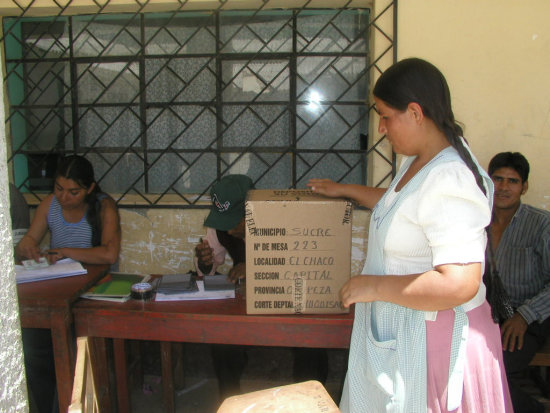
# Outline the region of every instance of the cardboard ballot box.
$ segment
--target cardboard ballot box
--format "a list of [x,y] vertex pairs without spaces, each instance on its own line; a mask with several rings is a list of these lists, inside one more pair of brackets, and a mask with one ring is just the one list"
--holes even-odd
[[342,306],[339,296],[339,290],[350,277],[351,265],[351,248],[352,204],[348,200],[324,197],[309,190],[251,190],[248,194],[246,205],[246,292],[247,314],[345,313],[349,311]]

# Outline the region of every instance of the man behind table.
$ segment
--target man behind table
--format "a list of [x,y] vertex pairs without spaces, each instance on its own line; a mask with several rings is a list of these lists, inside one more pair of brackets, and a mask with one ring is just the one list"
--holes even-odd
[[[195,264],[198,275],[210,275],[215,274],[217,268],[225,262],[227,252],[233,261],[233,265],[228,274],[228,278],[234,282],[245,279],[246,275],[245,222],[245,202],[248,191],[254,188],[253,181],[246,175],[229,175],[224,177],[211,188],[210,194],[212,201],[211,210],[204,223],[206,229],[206,235],[195,248]],[[244,346],[230,345],[212,345],[212,354],[222,400],[230,396],[241,393],[240,384],[240,379],[247,362],[247,355]],[[325,349],[293,348],[294,357],[293,374],[293,381],[298,382],[313,379],[325,383],[328,372],[328,355]]]

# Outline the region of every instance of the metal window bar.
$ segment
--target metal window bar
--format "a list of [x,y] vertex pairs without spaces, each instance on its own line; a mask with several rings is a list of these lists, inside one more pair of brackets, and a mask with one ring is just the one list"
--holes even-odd
[[[144,207],[162,207],[165,196],[173,193],[182,201],[177,205],[170,203],[170,207],[199,207],[195,194],[184,193],[177,188],[178,181],[196,165],[204,154],[214,154],[216,161],[216,175],[196,191],[200,196],[207,193],[212,182],[228,172],[245,156],[254,156],[266,167],[254,177],[257,183],[269,175],[273,166],[290,154],[292,188],[314,168],[333,154],[348,170],[339,178],[344,181],[354,168],[363,167],[367,156],[373,154],[387,164],[389,169],[380,182],[395,174],[395,154],[391,154],[391,159],[378,149],[383,137],[364,150],[336,148],[348,131],[358,124],[374,110],[372,104],[368,106],[366,114],[350,122],[336,108],[354,103],[339,100],[371,71],[384,71],[378,64],[386,54],[392,52],[395,61],[395,33],[385,33],[376,21],[388,12],[393,14],[395,32],[396,2],[391,2],[361,30],[341,52],[298,52],[297,47],[298,26],[297,19],[301,13],[311,13],[313,9],[307,9],[308,2],[299,9],[292,10],[290,17],[270,37],[264,38],[249,27],[262,12],[269,12],[267,0],[256,10],[246,10],[248,16],[231,36],[222,42],[220,35],[220,18],[224,2],[215,10],[202,11],[215,17],[215,33],[211,32],[209,26],[197,26],[192,34],[181,44],[170,30],[170,22],[180,17],[187,1],[181,2],[179,7],[166,15],[167,22],[145,41],[144,10],[150,1],[140,2],[136,0],[137,10],[129,17],[125,14],[125,23],[96,56],[84,57],[75,56],[74,46],[85,32],[100,45],[100,41],[89,27],[108,14],[101,14],[110,5],[107,0],[90,19],[74,38],[73,16],[63,16],[73,1],[60,6],[58,14],[45,21],[47,25],[36,24],[26,38],[37,37],[30,46],[14,34],[16,26],[27,21],[26,15],[32,13],[32,1],[26,8],[18,5],[22,12],[14,20],[4,21],[3,44],[8,37],[19,42],[24,55],[17,59],[6,58],[7,75],[3,81],[8,82],[20,65],[31,64],[20,80],[28,88],[22,101],[11,105],[7,124],[22,116],[30,127],[36,114],[31,110],[47,109],[46,115],[33,121],[36,125],[18,145],[13,147],[8,162],[13,164],[16,155],[32,155],[34,151],[26,149],[46,125],[41,121],[47,118],[60,118],[67,130],[48,151],[38,151],[45,157],[58,154],[73,153],[96,155],[108,165],[98,180],[100,184],[108,174],[113,173],[124,157],[133,154],[143,162],[143,170],[124,188],[116,195],[119,205],[123,206],[125,195],[133,193],[142,198]],[[300,118],[297,108],[303,101],[303,93],[329,70],[336,71],[347,85],[333,100],[323,102],[326,112],[333,109],[348,128],[325,148],[312,149],[299,147],[300,140],[324,119],[320,116],[299,134],[296,129],[296,119],[307,125],[306,120]],[[341,57],[368,56],[369,50],[359,53],[348,50],[361,35],[366,38],[371,29],[382,33],[390,44],[377,56],[369,56],[371,63],[350,83],[335,65]],[[215,138],[203,148],[175,148],[176,144],[203,114],[209,112],[215,116],[217,124]],[[124,147],[106,147],[99,144],[110,128],[128,110],[140,120],[140,133]],[[167,111],[186,126],[162,149],[148,148],[147,135],[154,122]],[[210,102],[181,102],[176,99],[204,70],[212,72],[211,63],[215,63],[216,95]],[[40,100],[39,90],[46,90],[57,80],[63,85],[62,67],[46,71],[42,78],[35,81],[28,76],[43,62],[62,63],[68,62],[70,70],[70,83],[53,105],[35,103]],[[225,134],[248,110],[265,126],[247,145],[234,147],[224,144]],[[173,154],[186,166],[171,179],[163,190],[155,193],[149,190],[148,176],[152,168],[167,154]],[[139,65],[138,76],[140,85],[135,96],[124,103],[101,103],[111,88],[135,62]],[[224,102],[223,94],[245,69],[255,74],[263,86],[250,101]],[[167,102],[147,102],[144,95],[147,89],[165,68],[185,86]],[[291,138],[286,146],[255,146],[288,111]],[[208,31],[215,37],[216,49],[214,53],[196,54],[180,53],[201,29]],[[299,76],[297,66],[297,57],[317,57],[334,59],[309,82]],[[262,47],[251,53],[233,53],[222,51],[245,28],[256,35],[248,42],[259,41]],[[107,127],[90,143],[83,145],[81,141],[80,122],[89,113],[94,113]],[[155,56],[146,54],[147,45],[163,30],[179,45],[176,53]],[[175,60],[201,57],[208,60],[187,82],[168,66]],[[291,91],[288,101],[262,101],[262,95],[286,71]],[[79,102],[78,84],[87,74],[104,86],[92,103]],[[257,75],[267,63],[255,71],[248,66],[259,61],[286,60],[287,64],[270,81]],[[108,55],[123,32],[141,46],[137,55]],[[292,47],[290,52],[267,52],[270,43],[288,27],[292,28]],[[93,65],[124,62],[123,69],[106,84],[93,71]],[[257,110],[256,104],[286,108],[268,123]],[[145,66],[147,59],[166,59],[160,70],[146,82]],[[244,65],[228,80],[223,80],[222,66],[224,62],[235,62],[243,60]],[[346,37],[334,21],[348,9],[342,7],[318,30],[318,34],[329,28]],[[191,105],[203,107],[190,121],[184,119],[173,109]],[[52,46],[44,51],[43,56],[31,57],[43,35],[53,37]],[[65,56],[62,34],[51,29],[60,23],[64,24],[69,36],[69,57]],[[98,110],[104,107],[121,108],[115,119],[105,119]],[[223,110],[233,106],[244,106],[229,123],[223,117]],[[40,192],[32,189],[28,178],[18,185],[40,198]],[[316,35],[309,40],[301,36],[303,50],[320,39]],[[71,123],[57,112],[67,107],[71,108]],[[151,120],[147,120],[147,107],[161,109]],[[62,50],[61,57],[47,57],[54,46]],[[130,29],[133,22],[138,22],[139,38],[133,35]],[[300,95],[295,87],[298,77],[305,85]],[[64,141],[72,137],[74,148],[64,149]],[[307,165],[300,175],[297,171],[297,160]],[[345,154],[361,154],[353,163]],[[238,154],[233,160],[225,160],[223,154]],[[308,154],[318,154],[317,159],[312,162],[306,159]],[[77,73],[77,65],[88,64],[81,73]],[[277,156],[269,161],[264,157],[271,152]],[[35,93],[39,94],[35,102],[29,100]],[[64,103],[70,94],[70,106]],[[139,188],[139,182],[143,179],[143,190]],[[191,160],[184,155],[197,155]],[[53,73],[51,80],[45,78]]]

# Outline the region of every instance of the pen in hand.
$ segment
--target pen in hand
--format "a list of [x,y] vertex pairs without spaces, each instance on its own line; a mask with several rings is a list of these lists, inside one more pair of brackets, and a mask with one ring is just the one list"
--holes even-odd
[[66,258],[66,257],[60,254],[59,252],[55,251],[47,251],[48,258],[48,262],[49,260],[51,264],[55,264],[56,262]]

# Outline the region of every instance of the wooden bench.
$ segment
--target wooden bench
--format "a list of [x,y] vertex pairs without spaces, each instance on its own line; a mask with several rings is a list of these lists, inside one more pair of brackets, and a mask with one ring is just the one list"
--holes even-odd
[[283,411],[289,413],[340,413],[340,410],[324,387],[320,382],[312,380],[304,382],[281,386],[230,397],[226,399],[219,408],[218,413],[266,412],[267,411]]
[[543,346],[535,355],[533,359],[530,364],[531,366],[535,366],[546,367],[550,366],[550,339],[548,339]]

